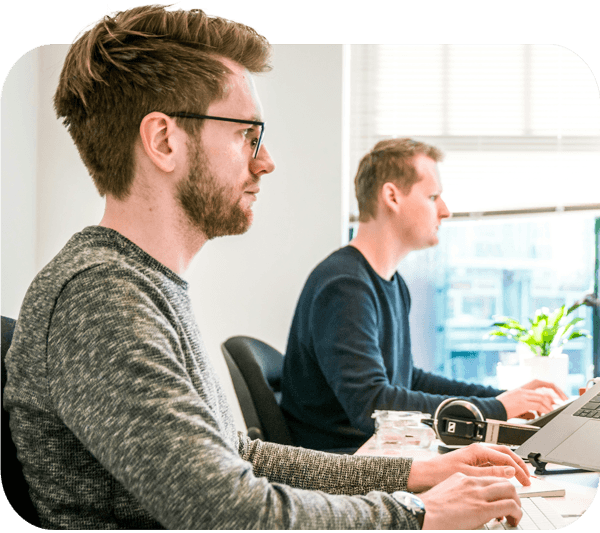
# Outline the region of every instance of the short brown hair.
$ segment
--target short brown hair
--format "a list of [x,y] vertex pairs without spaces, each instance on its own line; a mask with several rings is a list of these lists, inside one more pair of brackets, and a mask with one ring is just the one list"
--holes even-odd
[[355,192],[359,209],[359,221],[365,222],[377,215],[377,197],[383,185],[388,182],[394,183],[405,194],[409,194],[412,187],[419,179],[413,163],[414,155],[423,154],[437,162],[443,160],[443,153],[437,148],[425,143],[406,138],[396,138],[379,141],[361,160],[355,179]]
[[[223,85],[230,70],[219,59],[226,58],[233,60],[252,72],[268,71],[271,49],[267,40],[247,26],[221,18],[208,16],[201,10],[167,11],[164,6],[142,6],[106,17],[76,41],[68,52],[54,99],[57,116],[62,117],[101,196],[109,193],[122,200],[128,195],[133,177],[133,147],[139,133],[139,125],[144,116],[153,111],[168,113],[186,111],[203,114],[211,102],[223,95]],[[196,134],[204,121],[177,119],[180,126],[189,134]]]

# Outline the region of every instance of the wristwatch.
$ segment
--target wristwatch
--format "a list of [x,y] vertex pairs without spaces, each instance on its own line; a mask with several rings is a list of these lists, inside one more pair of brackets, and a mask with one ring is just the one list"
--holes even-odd
[[422,530],[426,511],[423,501],[412,493],[401,491],[397,491],[391,494],[402,506],[408,510],[417,521],[421,530]]

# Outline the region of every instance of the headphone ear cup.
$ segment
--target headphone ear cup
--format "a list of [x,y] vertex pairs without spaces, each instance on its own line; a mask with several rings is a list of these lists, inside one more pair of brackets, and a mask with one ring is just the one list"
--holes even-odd
[[448,445],[466,445],[474,442],[468,438],[448,434],[446,426],[445,418],[451,418],[463,420],[485,421],[485,418],[478,407],[469,401],[455,398],[450,398],[443,401],[436,410],[434,417],[434,428],[438,438]]

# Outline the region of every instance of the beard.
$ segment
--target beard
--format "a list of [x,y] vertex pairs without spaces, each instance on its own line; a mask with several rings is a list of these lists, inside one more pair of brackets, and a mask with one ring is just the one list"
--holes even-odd
[[[219,185],[214,175],[209,171],[206,159],[200,150],[198,143],[193,142],[189,148],[190,170],[187,177],[177,185],[177,199],[189,222],[197,229],[203,232],[206,238],[210,240],[220,236],[244,234],[252,224],[253,214],[249,206],[246,210],[240,205],[243,192],[236,201],[234,197],[235,191]],[[259,177],[254,177],[243,185],[242,191],[246,188],[258,182]]]

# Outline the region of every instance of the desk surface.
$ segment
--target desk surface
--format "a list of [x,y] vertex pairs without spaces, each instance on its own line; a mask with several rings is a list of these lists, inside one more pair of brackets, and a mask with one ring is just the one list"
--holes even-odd
[[[579,473],[537,476],[542,479],[549,479],[553,484],[565,487],[565,496],[551,497],[553,505],[569,524],[576,521],[585,513],[585,522],[588,523],[588,508],[596,523],[600,515],[600,498],[596,497],[600,477],[600,473],[587,472],[589,473]],[[395,444],[383,444],[379,446],[374,435],[362,446],[357,450],[356,455],[364,455],[402,457],[412,457],[417,460],[430,458],[438,453],[437,448],[441,441],[436,440],[428,449],[410,448],[403,448]],[[548,464],[548,469],[560,469],[563,467]],[[532,474],[534,469],[531,465],[528,465]]]

